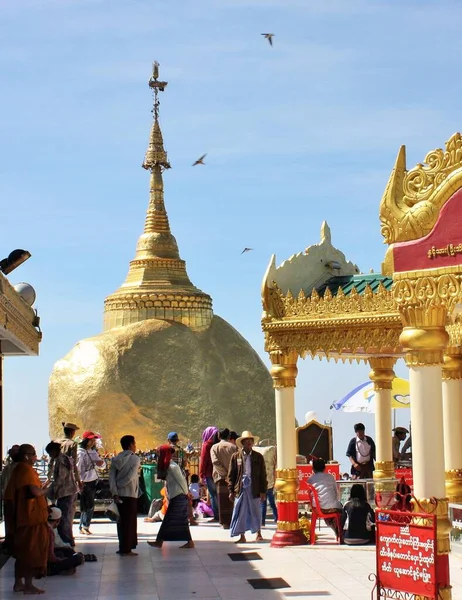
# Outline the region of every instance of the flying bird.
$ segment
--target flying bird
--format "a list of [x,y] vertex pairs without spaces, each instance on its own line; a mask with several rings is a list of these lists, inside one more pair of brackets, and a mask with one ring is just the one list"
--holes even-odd
[[275,34],[273,33],[262,33],[261,35],[265,37],[265,40],[266,38],[271,46],[273,45],[272,37],[273,38]]
[[241,253],[241,255],[247,252],[252,251],[253,251],[253,248],[249,248],[247,246],[246,249],[245,247]]
[[205,156],[206,158],[207,154],[205,154],[203,155],[193,163],[192,167],[199,165],[205,165],[204,161],[203,163]]

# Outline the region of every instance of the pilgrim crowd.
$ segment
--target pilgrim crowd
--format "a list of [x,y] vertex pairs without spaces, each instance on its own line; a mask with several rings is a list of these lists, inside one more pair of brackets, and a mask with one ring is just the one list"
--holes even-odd
[[[13,446],[9,451],[9,461],[2,471],[2,495],[4,503],[5,533],[5,546],[15,559],[15,574],[14,591],[40,595],[45,591],[35,584],[35,579],[60,574],[73,574],[85,562],[97,560],[96,556],[77,552],[73,528],[77,497],[79,501],[79,533],[83,536],[92,536],[91,525],[95,507],[95,493],[100,471],[106,468],[106,460],[98,451],[97,445],[100,435],[86,430],[78,442],[76,438],[78,426],[72,423],[63,423],[63,437],[50,442],[45,448],[49,458],[47,479],[43,483],[34,468],[37,458],[34,447],[28,444]],[[207,515],[238,539],[236,543],[245,543],[247,531],[254,533],[256,541],[262,541],[261,527],[266,523],[267,505],[269,501],[274,520],[279,519],[274,494],[276,474],[276,448],[272,446],[258,446],[259,438],[250,431],[244,431],[240,436],[226,428],[207,427],[203,433],[200,453],[199,474],[190,475],[188,468],[188,453],[181,447],[178,433],[170,432],[165,443],[156,450],[157,478],[164,482],[163,499],[154,501],[146,521],[161,523],[155,540],[147,542],[152,547],[161,548],[164,542],[184,542],[181,548],[194,548],[190,527],[198,524],[199,514]],[[313,459],[313,474],[308,481],[316,492],[315,497],[328,525],[348,544],[362,544],[374,542],[374,512],[366,500],[364,485],[352,485],[350,499],[343,507],[339,501],[337,485],[333,477],[325,471],[326,465],[323,459]],[[118,554],[122,557],[136,557],[138,501],[140,494],[140,461],[134,436],[126,435],[120,439],[121,451],[110,460],[109,484],[119,543]],[[373,475],[375,446],[362,424],[357,424],[347,451],[351,464],[351,478],[366,478]]]

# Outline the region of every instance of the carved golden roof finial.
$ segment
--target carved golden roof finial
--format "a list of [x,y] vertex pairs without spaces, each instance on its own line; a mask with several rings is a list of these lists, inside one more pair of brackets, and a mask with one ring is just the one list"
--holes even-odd
[[321,242],[328,241],[326,242],[331,243],[331,230],[327,222],[323,220],[321,227]]
[[430,152],[425,156],[424,164],[420,163],[412,169],[407,172],[405,146],[401,146],[392,172],[380,205],[380,212],[381,230],[386,244],[407,241],[422,238],[430,232],[436,223],[441,209],[457,189],[462,186],[462,138],[460,133],[455,133],[446,143],[446,150],[437,149]]
[[163,142],[159,121],[159,104],[158,93],[165,90],[167,82],[159,81],[159,63],[155,62],[149,86],[153,91],[154,100],[152,113],[154,118],[150,133],[149,144],[142,167],[151,172],[150,181],[150,199],[147,211],[144,230],[137,243],[135,259],[131,261],[126,281],[117,292],[105,299],[105,330],[153,318],[171,320],[180,322],[196,330],[206,329],[210,325],[213,315],[211,298],[192,284],[186,271],[186,264],[180,257],[177,242],[171,231],[164,202],[163,171],[170,168]]

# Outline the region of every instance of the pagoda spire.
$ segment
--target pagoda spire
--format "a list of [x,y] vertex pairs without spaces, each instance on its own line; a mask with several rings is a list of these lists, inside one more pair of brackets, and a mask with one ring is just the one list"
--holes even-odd
[[159,81],[159,64],[156,60],[153,64],[153,71],[149,81],[149,86],[153,92],[153,107],[152,111],[154,118],[151,128],[148,146],[142,167],[151,172],[150,183],[150,200],[146,216],[144,234],[162,234],[163,248],[159,242],[156,248],[157,256],[172,256],[179,257],[178,247],[174,238],[171,234],[169,222],[164,201],[163,171],[171,168],[163,142],[163,138],[159,122],[159,92],[163,92],[169,82]]
[[138,240],[135,257],[131,262],[126,280],[118,291],[106,298],[104,326],[105,330],[153,318],[180,322],[196,330],[204,330],[210,325],[213,315],[211,298],[192,284],[186,271],[186,264],[180,257],[177,242],[171,231],[164,200],[163,172],[171,167],[164,147],[162,134],[159,122],[159,93],[165,90],[167,82],[159,80],[159,63],[154,62],[152,74],[149,80],[149,86],[153,92],[153,122],[151,127],[148,146],[142,167],[150,172],[150,195],[143,233]]

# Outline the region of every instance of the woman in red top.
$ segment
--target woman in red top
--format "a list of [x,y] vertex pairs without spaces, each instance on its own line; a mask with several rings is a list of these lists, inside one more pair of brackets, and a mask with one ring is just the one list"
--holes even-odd
[[213,467],[210,453],[212,446],[218,442],[218,428],[211,426],[205,429],[202,435],[202,443],[200,461],[200,479],[206,484],[209,494],[214,517],[214,519],[218,521],[219,516],[218,511],[218,506],[216,486],[213,477]]

